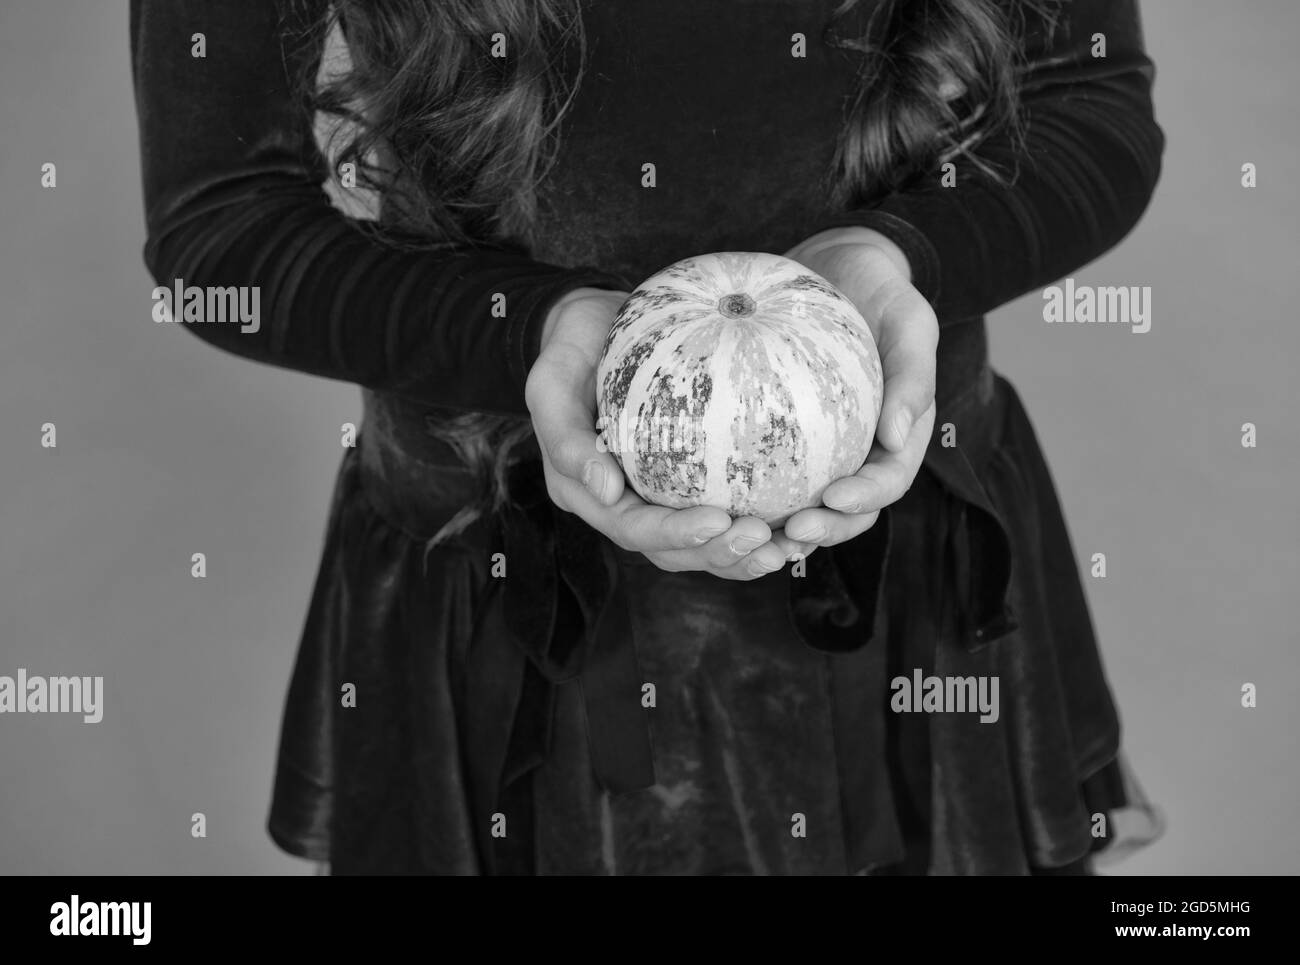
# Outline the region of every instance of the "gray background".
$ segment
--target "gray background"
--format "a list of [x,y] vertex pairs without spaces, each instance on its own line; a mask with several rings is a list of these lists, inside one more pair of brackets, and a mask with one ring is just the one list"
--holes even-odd
[[[318,557],[343,423],[360,417],[357,389],[230,358],[149,317],[151,282],[144,271],[136,131],[129,79],[126,2],[6,0],[0,8],[0,674],[104,675],[107,710],[97,726],[62,715],[0,715],[0,871],[43,873],[298,873],[310,867],[275,850],[263,831],[283,696]],[[1121,247],[1075,276],[1081,284],[1152,286],[1154,326],[1140,337],[1119,326],[1045,326],[1036,294],[1004,308],[991,319],[995,363],[1020,389],[1054,468],[1081,561],[1105,551],[1110,576],[1087,583],[1109,671],[1124,717],[1127,749],[1146,789],[1170,817],[1167,836],[1111,873],[1272,873],[1300,871],[1300,832],[1296,831],[1297,633],[1288,609],[1297,591],[1297,320],[1292,289],[1298,268],[1294,38],[1300,33],[1300,7],[1291,0],[1146,0],[1148,46],[1158,64],[1157,115],[1169,138],[1163,181],[1145,221]],[[1242,449],[1238,429],[1247,420],[1259,425],[1259,448]],[[1238,186],[1243,161],[1259,165],[1260,188]],[[1259,685],[1258,709],[1239,707],[1243,681]],[[190,578],[190,554],[207,553],[208,579]],[[207,813],[208,838],[190,838],[190,814]],[[38,186],[43,162],[58,164],[58,188]],[[40,425],[58,424],[58,449],[40,447]]]

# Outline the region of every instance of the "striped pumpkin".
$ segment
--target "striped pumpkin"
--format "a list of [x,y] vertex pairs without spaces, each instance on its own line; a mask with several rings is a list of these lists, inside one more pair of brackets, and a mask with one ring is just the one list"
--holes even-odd
[[708,505],[726,509],[733,517],[756,516],[776,528],[797,510],[820,505],[822,492],[832,480],[857,472],[867,457],[880,413],[884,385],[878,355],[869,327],[851,302],[827,281],[797,262],[770,253],[704,254],[675,263],[638,285],[616,316],[597,369],[597,406],[602,440],[619,461],[633,489],[647,502],[674,508]]

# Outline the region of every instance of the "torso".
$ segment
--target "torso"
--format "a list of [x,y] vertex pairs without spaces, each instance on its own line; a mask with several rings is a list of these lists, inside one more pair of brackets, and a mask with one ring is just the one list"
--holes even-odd
[[[700,3],[696,0],[627,0],[616,4],[587,1],[583,7],[587,41],[586,70],[560,130],[559,153],[539,193],[540,216],[532,253],[540,261],[572,266],[585,264],[620,273],[634,284],[680,258],[708,251],[785,251],[816,230],[829,213],[829,176],[847,101],[857,87],[858,55],[827,45],[822,35],[839,0],[733,0],[727,3]],[[446,415],[397,398],[365,392],[366,425],[361,445],[375,481],[411,477],[403,497],[422,493],[421,518],[443,522],[475,495],[474,485],[452,453],[428,431],[428,425]],[[944,328],[939,349],[937,394],[940,404],[969,389],[988,365],[984,325],[979,318]],[[334,36],[322,70],[338,69],[347,52]],[[869,1],[838,29],[851,33],[861,25],[873,6]],[[804,57],[792,56],[795,35],[802,35]],[[654,187],[646,186],[646,165],[654,165]]]
[[[543,213],[535,247],[538,258],[565,264],[592,264],[626,275],[634,284],[680,258],[708,251],[766,251],[782,253],[811,233],[826,214],[827,183],[847,97],[854,91],[857,64],[853,56],[822,43],[821,34],[837,1],[826,0],[745,0],[728,3],[701,3],[696,0],[634,0],[618,3],[587,3],[583,11],[588,40],[587,70],[561,130],[560,154],[541,195]],[[791,56],[794,34],[804,34],[806,57]],[[643,186],[646,164],[654,165],[655,187]]]

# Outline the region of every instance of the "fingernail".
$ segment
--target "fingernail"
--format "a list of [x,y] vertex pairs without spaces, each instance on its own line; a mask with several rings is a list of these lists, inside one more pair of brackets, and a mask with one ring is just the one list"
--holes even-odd
[[715,527],[702,530],[697,533],[694,538],[697,545],[704,544],[726,532],[731,527],[727,526],[719,528]]
[[854,514],[860,512],[860,503],[857,501],[835,504],[827,503],[828,508],[841,513],[850,514]]
[[896,416],[894,422],[894,427],[900,441],[904,444],[907,440],[913,423],[910,413],[903,411]]
[[763,544],[764,540],[751,537],[739,537],[732,541],[731,546],[732,552],[738,555],[744,555]]
[[784,560],[773,565],[767,564],[761,561],[756,560],[748,563],[749,568],[752,573],[761,574],[766,574],[774,572],[780,569],[784,566]]
[[798,535],[789,533],[790,538],[800,542],[812,542],[820,539],[825,536],[825,529],[818,527],[802,533]]
[[592,494],[598,498],[602,496],[605,482],[605,469],[599,462],[593,460],[586,465],[583,477],[583,484]]

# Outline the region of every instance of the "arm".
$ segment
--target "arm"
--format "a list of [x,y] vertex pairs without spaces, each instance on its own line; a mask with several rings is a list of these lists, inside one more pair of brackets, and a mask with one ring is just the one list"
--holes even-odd
[[[933,305],[941,325],[977,316],[1085,265],[1116,245],[1136,224],[1148,204],[1159,175],[1165,137],[1154,119],[1151,98],[1154,67],[1144,50],[1137,0],[1070,0],[1060,6],[1060,17],[1051,39],[1035,24],[1026,37],[1027,66],[1021,90],[1026,126],[1024,145],[1018,147],[1009,136],[995,136],[978,148],[981,155],[1008,172],[1020,172],[1009,186],[989,182],[956,157],[957,187],[941,187],[938,171],[921,183],[829,220],[824,227],[856,225],[877,231],[896,242],[911,265],[912,282]],[[1092,57],[1093,34],[1105,34],[1106,58]]]
[[[1071,0],[1060,8],[1065,15],[1049,38],[1039,25],[1026,36],[1027,71],[1021,88],[1027,126],[1023,145],[1004,135],[983,145],[984,156],[1019,175],[1005,186],[977,177],[958,160],[958,187],[943,188],[937,177],[835,217],[788,254],[829,278],[859,306],[877,338],[887,381],[877,446],[860,472],[830,485],[823,498],[826,507],[797,513],[785,524],[788,538],[827,547],[854,539],[875,521],[879,511],[903,496],[923,461],[933,423],[934,355],[939,325],[975,317],[1087,263],[1119,242],[1142,216],[1158,177],[1164,138],[1153,117],[1150,96],[1154,67],[1144,51],[1135,0]],[[1107,58],[1092,58],[1093,35],[1106,36]]]
[[[321,52],[305,49],[295,38],[327,5],[317,0],[293,4],[296,15],[282,22],[279,3],[270,0],[131,0],[132,62],[141,138],[147,227],[146,264],[159,285],[259,287],[261,322],[256,332],[230,324],[184,324],[194,335],[240,356],[453,408],[525,415],[524,388],[550,309],[561,296],[580,287],[625,288],[622,279],[591,269],[569,269],[535,262],[522,251],[490,246],[454,252],[399,251],[359,232],[352,221],[333,207],[321,185],[326,171],[292,78]],[[206,37],[206,58],[191,57],[192,34]],[[490,311],[497,292],[505,295],[507,318],[495,318]]]

